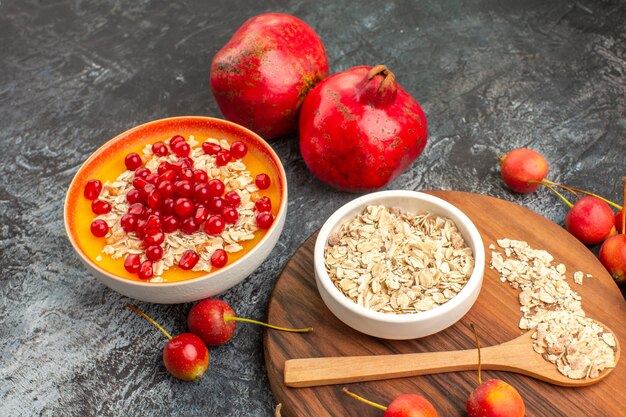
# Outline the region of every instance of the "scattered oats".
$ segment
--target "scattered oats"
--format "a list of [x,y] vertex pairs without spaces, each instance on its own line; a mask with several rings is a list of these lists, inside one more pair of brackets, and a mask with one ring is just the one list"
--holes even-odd
[[583,272],[579,271],[578,271],[574,273],[573,278],[575,283],[581,285],[583,284],[583,279],[584,275]]
[[164,279],[160,276],[156,276],[152,278],[148,281],[151,282],[156,283],[160,282],[164,282]]
[[[502,282],[508,281],[511,286],[520,289],[519,299],[522,316],[519,322],[519,329],[535,329],[533,336],[533,349],[546,360],[554,364],[562,374],[572,379],[597,378],[602,370],[615,367],[615,340],[614,335],[606,331],[596,322],[586,316],[581,304],[581,298],[567,283],[565,274],[566,268],[564,264],[552,265],[554,258],[546,251],[532,249],[526,242],[507,239],[497,240],[504,253],[493,251],[490,267],[498,271]],[[584,272],[578,271],[574,273],[574,282],[582,285]]]
[[394,314],[404,314],[430,310],[454,297],[465,285],[474,268],[474,260],[472,252],[451,220],[424,212],[416,214],[404,214],[398,209],[381,206],[368,206],[361,215],[342,225],[338,231],[330,235],[325,252],[325,264],[329,275],[338,289],[354,302],[376,311]]
[[100,262],[103,259],[101,255],[99,255],[96,257],[96,261]]
[[494,250],[496,249],[495,245],[493,243],[489,245],[489,249]]

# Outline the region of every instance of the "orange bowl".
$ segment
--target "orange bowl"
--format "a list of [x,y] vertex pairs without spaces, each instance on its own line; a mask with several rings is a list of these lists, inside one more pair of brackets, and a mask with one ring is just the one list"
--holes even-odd
[[[77,172],[69,187],[66,197],[64,209],[64,221],[67,235],[77,254],[96,278],[115,291],[132,298],[155,303],[178,303],[194,301],[221,293],[242,281],[249,275],[266,259],[277,242],[285,222],[287,205],[287,184],[284,169],[278,157],[268,143],[255,133],[237,124],[220,119],[196,116],[186,116],[156,120],[130,129],[107,142],[89,157]],[[208,137],[227,140],[230,144],[235,140],[244,142],[255,156],[261,159],[274,178],[274,182],[280,202],[274,202],[276,214],[274,222],[261,238],[240,257],[222,268],[206,273],[195,273],[191,278],[174,282],[149,282],[130,279],[122,273],[113,273],[99,265],[86,249],[85,240],[94,238],[85,236],[90,233],[88,225],[95,214],[85,210],[83,191],[86,183],[98,173],[105,171],[110,178],[102,178],[113,180],[125,169],[122,155],[132,151],[139,152],[143,145],[174,136],[175,135],[193,135],[200,142]]]

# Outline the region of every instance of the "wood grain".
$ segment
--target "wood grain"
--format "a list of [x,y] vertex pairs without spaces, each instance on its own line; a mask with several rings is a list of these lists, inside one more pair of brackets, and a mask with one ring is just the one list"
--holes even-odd
[[[282,412],[284,417],[381,416],[380,411],[355,401],[341,392],[341,385],[306,388],[288,388],[283,383],[284,363],[286,359],[331,356],[356,356],[472,349],[475,345],[469,323],[475,323],[483,346],[491,346],[512,340],[523,333],[517,326],[520,316],[517,291],[500,282],[497,272],[487,268],[482,290],[476,303],[464,318],[444,331],[425,338],[406,341],[382,340],[359,333],[335,318],[320,298],[315,285],[312,261],[315,235],[301,246],[288,263],[277,281],[268,306],[268,320],[275,324],[299,327],[314,326],[315,332],[305,335],[268,331],[264,333],[265,360],[270,384],[278,402],[283,404]],[[488,245],[503,237],[528,241],[531,246],[548,250],[558,262],[566,264],[571,287],[582,296],[584,309],[588,315],[610,326],[623,347],[626,339],[626,302],[609,275],[591,252],[557,224],[520,206],[491,197],[469,193],[446,191],[428,192],[444,199],[463,210],[476,225],[483,238],[487,252],[487,262],[491,258]],[[499,371],[484,371],[483,379],[498,378],[513,384],[525,399],[527,416],[621,416],[626,398],[626,365],[620,360],[616,369],[603,382],[583,388],[568,388],[556,386],[521,375]],[[351,384],[350,389],[379,403],[388,403],[401,393],[418,393],[428,398],[435,406],[441,416],[464,416],[467,396],[477,384],[477,372],[467,371]],[[574,284],[570,274],[578,270],[592,274],[593,278],[586,278],[583,286]]]

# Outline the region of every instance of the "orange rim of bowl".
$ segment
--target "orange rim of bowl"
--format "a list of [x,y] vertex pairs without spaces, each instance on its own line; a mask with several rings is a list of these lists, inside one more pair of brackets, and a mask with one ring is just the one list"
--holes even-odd
[[178,116],[167,118],[159,119],[136,126],[117,135],[102,145],[95,151],[90,156],[80,167],[74,176],[67,190],[64,206],[64,224],[67,236],[75,251],[82,259],[86,263],[99,272],[114,280],[132,285],[145,286],[157,286],[169,287],[178,286],[210,278],[239,264],[246,261],[269,237],[280,222],[275,221],[266,232],[259,242],[247,253],[231,264],[221,269],[197,277],[175,282],[166,282],[154,283],[130,280],[116,275],[102,268],[85,255],[75,239],[68,220],[70,211],[76,198],[80,197],[77,183],[82,176],[85,169],[98,159],[105,158],[104,153],[116,145],[123,143],[125,138],[129,142],[134,142],[129,137],[144,131],[179,123],[184,126],[189,127],[189,123],[200,125],[213,124],[219,129],[224,129],[224,127],[233,132],[246,137],[259,144],[258,149],[267,155],[275,167],[279,175],[279,189],[281,201],[276,217],[278,220],[285,213],[287,202],[287,188],[286,175],[280,159],[271,146],[260,136],[251,130],[232,122],[222,119],[203,116]]

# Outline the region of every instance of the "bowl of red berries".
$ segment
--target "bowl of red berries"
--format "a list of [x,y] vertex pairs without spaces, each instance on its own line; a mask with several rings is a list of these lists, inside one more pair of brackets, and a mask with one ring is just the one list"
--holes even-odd
[[69,240],[79,257],[96,278],[114,290],[132,298],[157,303],[178,303],[194,301],[218,294],[239,283],[253,272],[269,255],[281,234],[286,215],[287,201],[287,182],[282,164],[270,145],[255,133],[239,125],[216,118],[189,116],[157,120],[133,128],[111,139],[90,156],[77,172],[68,189],[64,210],[65,227]]

